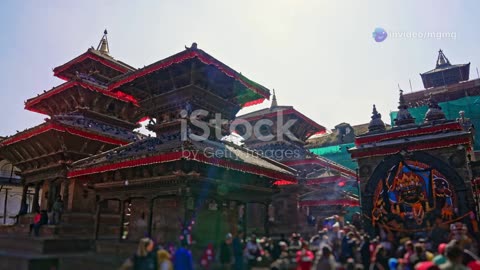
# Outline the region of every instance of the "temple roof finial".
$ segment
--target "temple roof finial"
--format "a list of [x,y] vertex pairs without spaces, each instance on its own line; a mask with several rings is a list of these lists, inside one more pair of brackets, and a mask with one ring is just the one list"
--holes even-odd
[[424,121],[427,122],[437,121],[446,119],[446,117],[442,109],[438,104],[431,93],[428,102],[428,111],[426,112]]
[[397,126],[401,126],[405,125],[414,124],[415,122],[415,117],[414,119],[408,110],[408,106],[403,95],[403,91],[401,88],[399,91],[399,105],[398,107],[399,111],[398,111],[396,119],[394,121]]
[[371,132],[379,132],[384,131],[386,130],[385,125],[381,118],[381,114],[377,111],[375,104],[374,103],[370,124],[369,122],[368,131]]
[[104,54],[109,54],[109,46],[107,36],[108,33],[106,29],[105,28],[104,33],[98,45],[96,50]]
[[399,89],[399,104],[398,109],[406,109],[409,107],[406,104],[405,98],[404,98],[403,94],[403,90],[401,89]]
[[451,66],[451,65],[449,61],[446,57],[441,49],[440,48],[436,64],[436,68],[439,68],[447,66]]
[[273,94],[272,99],[271,108],[277,107],[278,105],[277,101],[276,96],[275,90],[273,88]]
[[198,46],[196,42],[193,42],[191,46],[189,47],[185,46],[185,49],[188,50],[196,50],[198,49],[197,45]]

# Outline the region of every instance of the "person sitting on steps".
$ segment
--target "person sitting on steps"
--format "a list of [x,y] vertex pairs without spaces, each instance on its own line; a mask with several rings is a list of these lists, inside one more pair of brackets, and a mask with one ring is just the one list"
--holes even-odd
[[37,236],[39,236],[39,231],[41,224],[42,226],[41,222],[42,216],[39,210],[36,210],[35,216],[34,217],[33,222],[30,226],[29,234],[31,234],[32,230],[34,231],[34,235]]

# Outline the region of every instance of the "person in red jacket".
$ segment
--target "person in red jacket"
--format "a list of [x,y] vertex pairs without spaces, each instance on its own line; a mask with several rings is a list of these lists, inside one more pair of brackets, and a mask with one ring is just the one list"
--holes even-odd
[[42,216],[39,210],[37,210],[32,224],[30,224],[30,229],[29,234],[31,234],[33,228],[34,232],[35,237],[36,236],[39,236],[39,231],[41,224],[42,226],[41,220]]
[[302,246],[301,250],[298,251],[296,255],[297,268],[295,269],[300,270],[310,270],[312,267],[314,259],[314,255],[312,251],[309,250],[308,245],[306,242],[302,242]]

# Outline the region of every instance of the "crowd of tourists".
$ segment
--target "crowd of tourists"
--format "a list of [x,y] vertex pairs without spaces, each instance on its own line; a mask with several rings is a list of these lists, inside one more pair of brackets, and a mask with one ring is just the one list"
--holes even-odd
[[281,234],[278,238],[258,237],[253,234],[246,238],[241,231],[234,236],[228,232],[223,241],[214,247],[212,243],[198,259],[193,259],[188,245],[184,243],[177,249],[170,247],[156,247],[153,241],[148,238],[141,239],[137,252],[124,263],[122,269],[177,270],[206,269],[221,269],[234,270],[257,269],[287,270],[291,269],[304,270],[336,270],[340,269],[351,270],[361,269],[370,270],[424,270],[445,269],[449,270],[480,269],[480,260],[477,256],[478,249],[476,242],[469,236],[467,228],[464,224],[458,222],[450,225],[438,224],[429,232],[425,234],[399,234],[393,239],[391,233],[381,230],[378,237],[371,238],[360,229],[351,224],[345,223],[333,216],[318,233],[310,237],[294,233],[287,237]]

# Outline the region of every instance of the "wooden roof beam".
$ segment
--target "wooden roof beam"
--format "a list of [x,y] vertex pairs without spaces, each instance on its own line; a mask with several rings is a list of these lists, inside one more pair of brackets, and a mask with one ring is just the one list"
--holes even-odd
[[79,97],[79,105],[83,107],[85,107],[86,102],[85,97],[85,96],[82,90],[79,89],[81,88],[77,88],[77,92]]
[[80,147],[80,152],[84,152],[87,148],[88,147],[88,143],[91,141],[87,140],[83,143],[83,144],[81,148]]
[[75,96],[76,93],[79,93],[77,92],[75,92],[71,94],[70,97],[72,100],[74,104],[74,107],[78,107],[80,105],[78,101]]
[[32,145],[32,148],[35,148],[40,155],[44,154],[48,154],[50,152],[46,151],[46,149],[36,140],[35,140]]
[[22,165],[28,163],[33,162],[37,160],[44,159],[46,159],[53,156],[63,153],[62,151],[58,151],[56,152],[50,153],[43,155],[35,157],[30,159],[24,160],[20,162],[18,162],[14,164],[15,166],[20,165]]
[[[128,85],[126,86],[125,87],[125,91],[121,89],[120,91],[122,91],[135,97],[136,99],[137,97],[137,95],[140,94],[138,99],[141,100],[149,97],[149,93],[146,91],[142,89],[136,87],[132,85]],[[134,94],[135,93],[137,94]]]
[[[42,154],[39,150],[35,148],[34,144],[35,144],[34,142],[35,138],[32,142],[27,144],[28,149],[34,154],[34,157],[37,157],[42,155]],[[37,159],[39,167],[40,166],[42,166],[41,161],[42,160]]]
[[94,108],[96,107],[98,102],[101,98],[101,95],[96,95],[94,99],[93,98],[92,107]]
[[15,148],[10,146],[8,149],[10,151],[17,156],[17,159],[23,160],[26,158]]
[[2,155],[4,156],[6,160],[11,161],[9,162],[13,164],[19,160],[17,156],[15,156],[15,154],[11,151],[7,149],[6,151],[2,151]]
[[[18,149],[19,153],[21,151],[23,155],[27,160],[35,158],[24,148],[24,146],[20,144],[17,144],[15,148]],[[40,164],[37,162],[31,162],[33,163],[33,167],[32,168],[38,167]]]
[[152,89],[151,89],[149,84],[145,76],[143,76],[143,78],[145,85],[146,88],[148,93],[150,93],[149,96],[153,95]]
[[42,142],[45,147],[46,151],[50,153],[51,152],[55,152],[57,149],[56,148],[52,146],[48,140],[43,140]]
[[[109,99],[107,99],[105,103],[104,101],[104,104],[102,112],[108,112],[108,110],[111,104],[114,103],[115,99],[111,98]],[[114,106],[114,112],[111,113],[116,113],[118,106],[119,108],[118,104],[114,104],[115,108]]]
[[27,157],[25,158],[30,159],[34,157],[27,151],[23,145],[24,144],[18,144],[17,143],[16,148],[23,153],[24,157]]

